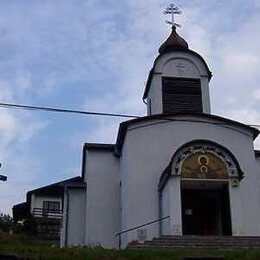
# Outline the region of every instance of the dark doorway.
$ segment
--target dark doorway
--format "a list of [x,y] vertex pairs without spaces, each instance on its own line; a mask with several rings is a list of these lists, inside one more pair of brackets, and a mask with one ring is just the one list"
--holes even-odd
[[196,235],[211,236],[232,235],[231,226],[230,205],[229,198],[228,183],[221,183],[197,182],[195,183],[183,182],[182,187],[182,213],[183,231],[183,235]]

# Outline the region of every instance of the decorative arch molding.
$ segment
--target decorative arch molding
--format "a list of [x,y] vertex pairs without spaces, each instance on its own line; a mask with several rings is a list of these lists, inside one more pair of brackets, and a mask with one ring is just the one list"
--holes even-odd
[[[174,154],[169,164],[166,168],[161,176],[160,181],[158,187],[159,191],[162,191],[167,182],[170,177],[178,176],[182,178],[215,179],[233,179],[242,180],[244,175],[236,158],[228,149],[223,146],[211,141],[207,140],[195,140],[185,144],[178,149]],[[183,166],[187,168],[185,172]]]
[[[191,77],[195,77],[195,76],[199,78],[204,75],[206,75],[201,67],[202,67],[202,65],[195,61],[190,57],[181,57],[172,56],[165,60],[163,64],[161,64],[160,73],[163,73],[168,66],[173,63],[176,67],[178,64],[179,63],[184,63],[185,68],[186,66],[186,71],[188,67],[192,72],[193,70],[193,76]],[[176,75],[174,76],[178,76],[180,75]]]
[[166,55],[159,55],[156,59],[154,63],[154,70],[158,73],[162,73],[165,66],[168,63],[174,59],[181,59],[186,60],[190,62],[196,67],[198,71],[201,76],[207,76],[210,80],[212,76],[212,75],[204,59],[199,55],[195,52],[190,50],[185,50],[179,51],[181,50],[177,50],[172,52],[171,52]]

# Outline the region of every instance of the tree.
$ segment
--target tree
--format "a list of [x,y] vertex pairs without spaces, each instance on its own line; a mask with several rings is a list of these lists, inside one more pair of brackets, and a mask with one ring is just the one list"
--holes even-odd
[[13,220],[11,216],[7,214],[0,213],[0,231],[7,232],[9,232],[11,229],[13,225]]

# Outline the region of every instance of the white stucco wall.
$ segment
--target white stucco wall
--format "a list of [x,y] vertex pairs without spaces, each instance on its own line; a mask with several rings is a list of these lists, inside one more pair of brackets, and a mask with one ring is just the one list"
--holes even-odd
[[256,161],[258,169],[256,176],[257,179],[256,184],[259,188],[258,189],[258,206],[260,209],[260,157],[256,158]]
[[70,187],[65,189],[64,200],[64,214],[62,231],[61,242],[61,246],[83,246],[85,243],[85,228],[86,220],[85,216],[86,202],[86,188],[74,188]]
[[[159,217],[157,184],[158,185],[161,174],[178,148],[188,142],[200,139],[213,141],[227,148],[232,152],[239,162],[242,169],[245,173],[245,177],[238,188],[230,188],[231,212],[231,217],[235,224],[232,228],[235,235],[260,235],[259,218],[260,214],[259,207],[259,189],[257,185],[257,177],[259,173],[259,168],[256,164],[253,147],[253,137],[248,131],[241,128],[232,127],[223,123],[205,119],[201,119],[181,117],[175,122],[159,120],[151,120],[148,122],[140,122],[130,126],[125,138],[120,164],[120,169],[122,185],[122,229],[126,229],[138,225],[146,223]],[[180,203],[180,189],[173,188],[171,195],[172,203],[178,206],[175,208],[181,210]],[[158,225],[154,225],[147,229],[148,233],[148,239],[158,236],[159,230]],[[137,239],[137,232],[133,232],[126,234],[123,238],[124,246],[131,241]],[[172,218],[181,222],[181,216],[180,212],[172,212]],[[172,225],[171,230],[175,229]],[[188,120],[188,122],[182,121],[183,120]]]
[[87,184],[86,219],[86,226],[85,243],[92,246],[99,245],[108,248],[116,248],[118,245],[118,241],[115,237],[116,232],[120,231],[120,190],[119,167],[119,162],[118,158],[114,156],[113,152],[108,150],[91,150],[87,151],[86,162],[85,180]]
[[181,181],[180,177],[173,177],[175,178],[170,178],[168,182],[169,188],[169,216],[170,214],[169,232],[171,235],[175,235],[177,236],[182,235],[182,215],[181,208],[182,210],[181,195]]
[[210,108],[209,85],[209,79],[208,72],[206,68],[204,63],[196,56],[192,54],[188,53],[180,52],[174,52],[165,54],[158,58],[156,62],[154,67],[154,71],[149,92],[148,93],[148,97],[151,101],[151,114],[159,114],[163,112],[162,99],[162,77],[179,77],[199,79],[201,80],[202,100],[204,113],[210,113]]
[[[164,189],[161,195],[162,196],[161,201],[161,214],[160,218],[166,217],[170,215],[170,209],[169,186],[169,181],[164,188]],[[162,221],[160,225],[161,225],[161,229],[162,235],[170,235],[170,219],[165,219],[167,220]]]

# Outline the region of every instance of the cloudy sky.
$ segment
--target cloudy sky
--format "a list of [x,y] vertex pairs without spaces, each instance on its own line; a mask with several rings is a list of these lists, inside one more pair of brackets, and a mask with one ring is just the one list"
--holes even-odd
[[[164,22],[162,11],[169,1],[149,0],[144,1],[136,0],[102,0],[29,0],[25,1],[15,0],[0,0],[0,102],[62,107],[66,108],[136,114],[143,115],[146,111],[141,99],[149,70],[158,52],[158,48],[169,32],[169,28]],[[260,0],[249,0],[245,1],[235,0],[226,1],[222,0],[179,0],[174,2],[181,7],[184,13],[178,20],[183,26],[179,33],[189,42],[190,48],[201,54],[206,60],[214,75],[211,84],[211,97],[213,113],[251,124],[260,124],[260,71]],[[12,110],[0,108],[0,159],[2,166],[0,173],[8,176],[8,183],[0,182],[0,212],[10,213],[13,204],[24,201],[26,191],[73,176],[80,175],[81,159],[81,151],[84,142],[115,142],[119,119],[113,119]]]

